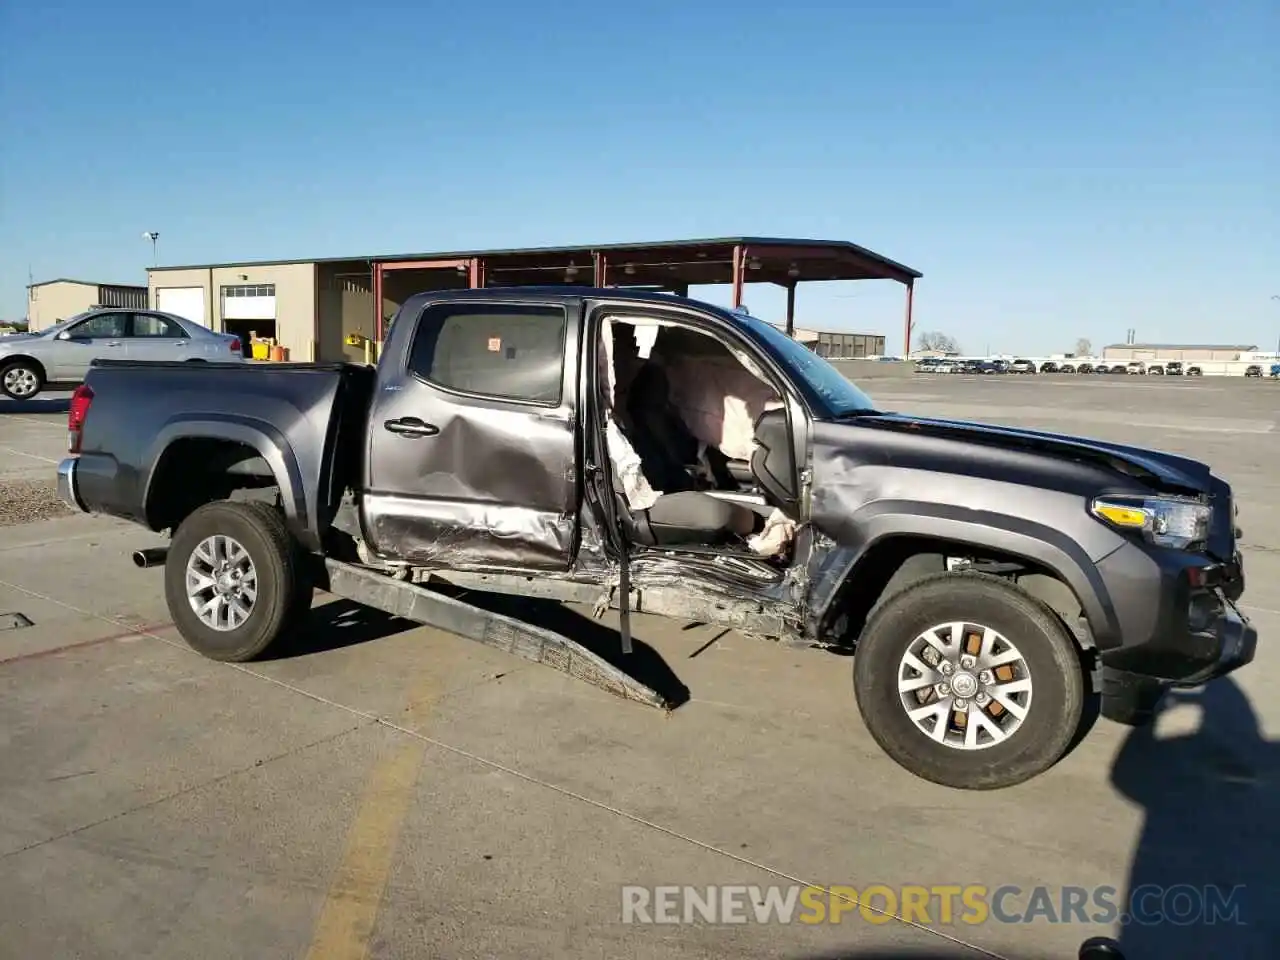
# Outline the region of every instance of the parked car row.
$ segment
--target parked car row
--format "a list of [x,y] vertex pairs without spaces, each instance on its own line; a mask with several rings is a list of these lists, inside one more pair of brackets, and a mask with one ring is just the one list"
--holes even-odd
[[[1181,362],[1173,361],[1167,363],[1113,362],[1087,360],[1035,361],[1023,359],[1007,360],[1002,359],[988,360],[940,358],[925,358],[916,363],[916,370],[923,373],[968,374],[990,375],[999,374],[1035,374],[1039,373],[1180,376],[1203,376],[1202,367],[1194,365],[1185,367]],[[1251,368],[1258,373],[1247,373],[1246,376],[1261,376],[1261,368]]]
[[1263,365],[1250,365],[1245,372],[1245,377],[1261,378],[1265,376],[1275,379],[1280,379],[1280,362],[1270,364],[1266,369]]
[[143,361],[244,362],[241,338],[213,331],[179,316],[158,311],[96,308],[35,333],[10,335],[0,340],[0,391],[13,400],[30,400],[47,388],[82,383],[94,359],[116,359]]

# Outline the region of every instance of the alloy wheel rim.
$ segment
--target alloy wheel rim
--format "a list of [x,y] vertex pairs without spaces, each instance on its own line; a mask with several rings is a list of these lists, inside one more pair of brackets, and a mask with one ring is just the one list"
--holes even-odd
[[203,539],[191,553],[185,568],[186,591],[190,607],[203,624],[219,632],[235,630],[244,624],[252,614],[258,597],[258,583],[256,569],[247,550],[234,538],[224,535],[216,535]]
[[35,372],[26,367],[17,367],[6,372],[4,378],[4,386],[6,391],[14,395],[24,397],[33,394],[38,386],[38,379]]
[[959,620],[933,626],[917,635],[901,657],[898,673],[898,689],[903,709],[915,727],[933,741],[953,749],[971,751],[986,749],[1007,741],[1025,722],[1031,705],[1033,687],[1030,671],[1022,652],[1001,633],[985,625]]

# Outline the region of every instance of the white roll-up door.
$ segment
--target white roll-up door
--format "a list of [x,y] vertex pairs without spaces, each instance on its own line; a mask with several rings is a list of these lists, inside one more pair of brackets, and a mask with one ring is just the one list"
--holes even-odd
[[222,315],[224,320],[241,320],[272,321],[276,320],[276,297],[274,284],[242,284],[222,287]]
[[176,288],[156,288],[156,310],[174,314],[201,325],[208,326],[205,307],[205,290],[201,287],[178,287]]

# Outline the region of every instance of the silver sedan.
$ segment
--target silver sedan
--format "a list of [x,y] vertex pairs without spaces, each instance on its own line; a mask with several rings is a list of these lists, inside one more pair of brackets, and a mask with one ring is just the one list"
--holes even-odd
[[245,362],[242,343],[237,336],[217,333],[184,318],[162,312],[102,308],[80,314],[43,331],[28,335],[13,335],[0,338],[0,390],[11,399],[28,400],[52,384],[81,383],[94,359],[121,359],[147,361]]

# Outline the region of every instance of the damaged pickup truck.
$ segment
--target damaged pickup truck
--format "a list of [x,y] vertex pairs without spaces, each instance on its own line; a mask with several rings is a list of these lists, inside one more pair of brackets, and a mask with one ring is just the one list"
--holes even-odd
[[[1231,488],[1205,465],[1190,459],[1091,440],[885,412],[819,356],[759,319],[687,299],[633,291],[557,287],[440,291],[411,296],[397,312],[378,365],[95,363],[70,405],[70,456],[57,468],[61,494],[72,506],[172,533],[168,550],[135,558],[142,565],[164,558],[167,602],[183,638],[202,655],[235,662],[256,657],[303,621],[317,587],[547,663],[631,699],[670,708],[674,702],[627,672],[632,611],[716,625],[784,643],[853,652],[853,691],[869,732],[893,759],[919,777],[958,788],[989,789],[1021,782],[1049,768],[1068,750],[1092,704],[1120,722],[1143,723],[1164,687],[1200,684],[1252,661],[1257,634],[1234,605],[1244,588]],[[618,608],[621,641],[611,657],[534,624],[462,601],[476,592]]]

